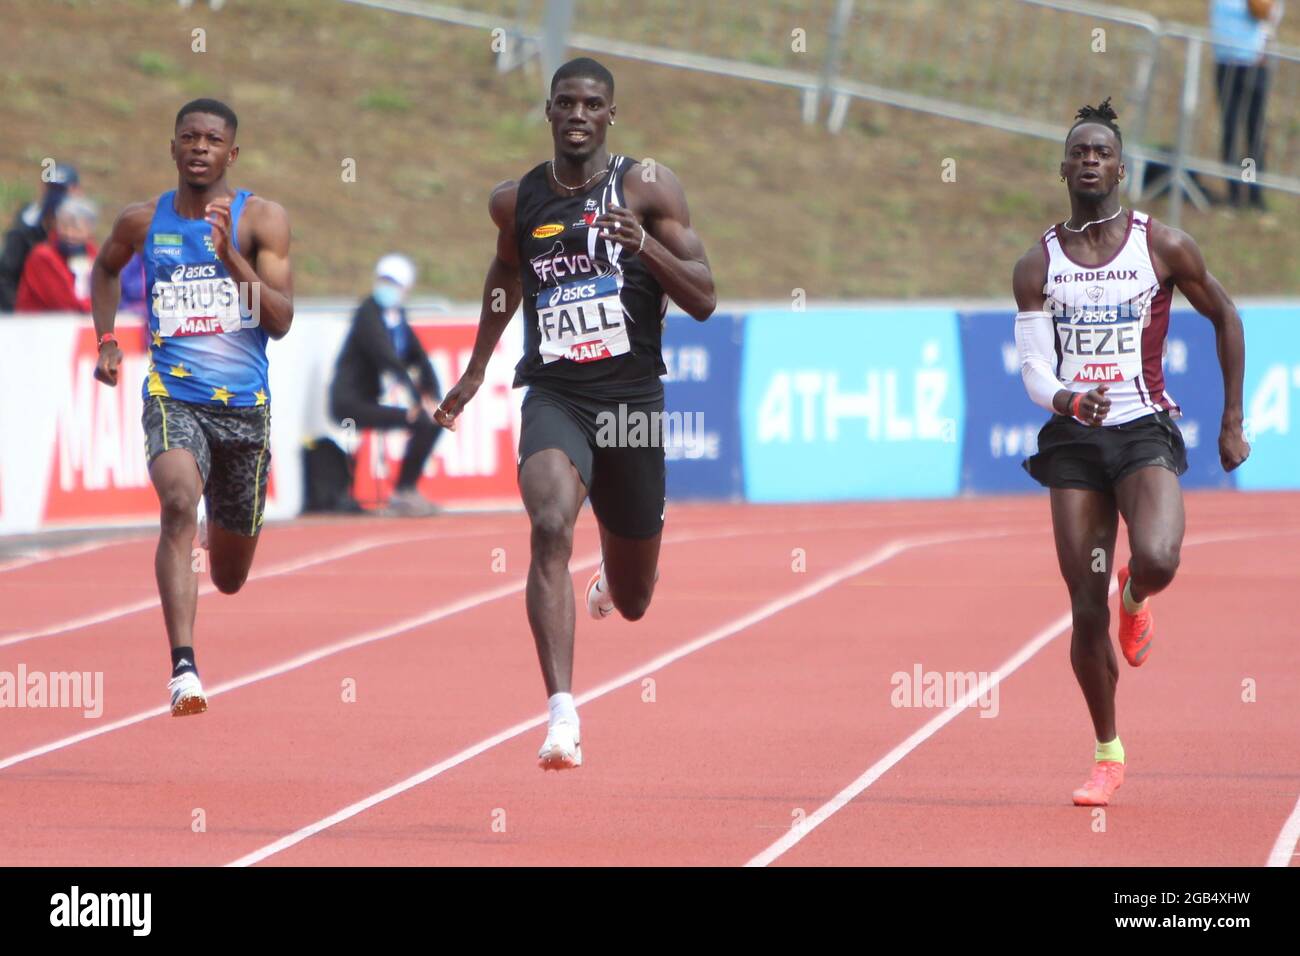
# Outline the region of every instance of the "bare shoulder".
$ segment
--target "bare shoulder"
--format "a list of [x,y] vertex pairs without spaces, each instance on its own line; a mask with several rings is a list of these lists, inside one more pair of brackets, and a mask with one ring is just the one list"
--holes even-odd
[[685,225],[690,225],[690,215],[683,186],[674,172],[668,167],[653,160],[635,162],[629,169],[623,181],[623,188],[630,207],[654,219],[666,218],[676,220]]
[[1205,269],[1204,259],[1196,242],[1188,233],[1158,221],[1152,216],[1148,222],[1148,234],[1151,250],[1158,274],[1163,273],[1163,281],[1199,276]]
[[246,199],[244,210],[257,224],[275,225],[288,223],[288,212],[278,203],[266,198],[253,194]]
[[659,195],[669,199],[684,197],[684,189],[680,180],[670,167],[651,159],[635,161],[629,168],[625,178],[625,190],[645,195]]
[[1046,262],[1041,241],[1037,241],[1028,248],[1017,261],[1013,270],[1013,283],[1018,286],[1023,282],[1031,283],[1041,288],[1047,277],[1047,269]]
[[1197,248],[1195,241],[1188,233],[1164,223],[1153,217],[1149,217],[1147,228],[1152,248],[1160,252],[1169,252],[1175,254]]
[[142,244],[155,213],[158,199],[154,198],[146,201],[131,203],[122,209],[113,225],[113,234],[125,240],[137,240]]
[[500,229],[508,229],[513,227],[519,183],[515,180],[507,180],[497,184],[492,190],[489,199],[489,212],[494,222]]

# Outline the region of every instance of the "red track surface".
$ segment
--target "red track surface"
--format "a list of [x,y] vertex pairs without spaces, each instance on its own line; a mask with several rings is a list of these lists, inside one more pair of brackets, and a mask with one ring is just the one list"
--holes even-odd
[[[1300,496],[1192,493],[1188,494],[1188,539],[1178,580],[1155,604],[1159,633],[1148,665],[1120,673],[1120,726],[1130,774],[1098,833],[1094,815],[1068,802],[1091,761],[1092,731],[1070,669],[1064,631],[999,684],[995,719],[969,708],[900,755],[895,749],[941,710],[892,706],[894,672],[993,671],[1067,611],[1043,497],[813,506],[680,506],[670,512],[658,594],[643,622],[579,620],[575,693],[627,678],[582,707],[585,767],[545,776],[534,764],[545,700],[522,604],[528,533],[523,515],[458,516],[423,522],[359,520],[269,528],[250,582],[239,596],[200,598],[197,654],[209,690],[234,682],[201,717],[142,716],[164,711],[167,661],[159,609],[111,613],[154,598],[151,542],[136,540],[0,572],[0,671],[103,671],[105,710],[93,720],[72,709],[0,709],[0,863],[7,865],[222,864],[238,861],[288,865],[744,864],[769,848],[893,750],[896,763],[777,858],[778,864],[941,865],[1263,865],[1300,795],[1296,753],[1299,594],[1293,560],[1300,543]],[[597,544],[589,514],[579,524],[574,583],[585,583]],[[464,759],[361,810],[352,806],[458,754]],[[249,681],[256,672],[367,633],[372,639]],[[642,666],[707,634],[717,640],[641,675]],[[463,751],[534,718],[539,725],[468,755]],[[302,830],[350,806],[343,819],[309,835]],[[1242,702],[1244,679],[1254,679],[1257,701]],[[505,572],[493,571],[494,549],[504,549]],[[344,702],[344,680],[355,681],[356,702]]]

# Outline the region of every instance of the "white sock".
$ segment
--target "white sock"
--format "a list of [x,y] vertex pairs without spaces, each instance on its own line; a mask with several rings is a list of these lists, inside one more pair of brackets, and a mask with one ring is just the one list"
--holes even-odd
[[553,725],[558,722],[565,721],[577,726],[579,722],[576,708],[572,694],[567,692],[552,695],[548,700],[549,712],[549,723]]

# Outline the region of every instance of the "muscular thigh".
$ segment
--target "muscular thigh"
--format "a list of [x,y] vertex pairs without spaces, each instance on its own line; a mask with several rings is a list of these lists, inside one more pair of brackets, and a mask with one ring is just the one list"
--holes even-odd
[[1128,530],[1130,550],[1135,553],[1176,553],[1180,550],[1185,528],[1184,502],[1178,476],[1162,466],[1147,466],[1134,471],[1116,483],[1115,492],[1119,510],[1123,516]]
[[586,489],[576,468],[564,451],[556,448],[548,448],[531,453],[522,463],[519,476],[521,495],[525,508],[534,524],[541,520],[552,522],[559,519],[572,528],[586,494]]
[[1108,593],[1118,525],[1118,510],[1114,499],[1104,492],[1072,488],[1055,488],[1050,491],[1054,535],[1059,566],[1071,594],[1105,601]]

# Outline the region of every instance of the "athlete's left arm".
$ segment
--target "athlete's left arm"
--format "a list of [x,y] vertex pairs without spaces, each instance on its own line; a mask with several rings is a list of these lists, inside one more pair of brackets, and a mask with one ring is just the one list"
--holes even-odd
[[226,266],[231,278],[243,288],[257,289],[256,299],[251,292],[243,300],[259,308],[254,320],[272,339],[281,339],[289,330],[293,316],[293,292],[290,256],[290,229],[287,213],[279,204],[251,195],[246,202],[245,217],[249,223],[254,262],[250,263],[228,240],[231,220],[229,199],[216,200],[208,206],[206,219],[211,225],[216,254]]
[[629,252],[639,256],[670,298],[687,313],[700,322],[709,318],[717,305],[712,273],[701,239],[692,227],[689,210],[683,188],[675,175],[662,164],[646,165],[638,164],[623,178],[624,189],[630,209],[612,205],[608,213],[596,220],[595,225],[607,230],[621,227],[618,231],[604,234],[604,238],[619,242]]
[[1224,383],[1224,405],[1219,441],[1221,463],[1225,471],[1232,471],[1245,461],[1251,451],[1243,433],[1244,334],[1239,314],[1224,288],[1207,269],[1202,253],[1192,238],[1180,230],[1152,221],[1150,234],[1152,249],[1166,272],[1166,281],[1172,281],[1197,311],[1208,318],[1215,327],[1217,348]]

